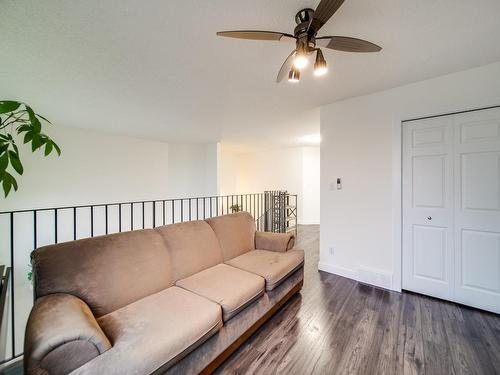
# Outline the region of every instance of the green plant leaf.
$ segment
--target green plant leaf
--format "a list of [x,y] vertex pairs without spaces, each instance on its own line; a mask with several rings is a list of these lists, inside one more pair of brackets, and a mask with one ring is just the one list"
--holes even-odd
[[5,197],[7,197],[12,187],[10,180],[9,180],[4,176],[3,180],[2,181],[2,185],[4,192]]
[[23,173],[23,167],[18,155],[13,151],[11,150],[8,151],[10,162],[15,171],[20,175],[24,174]]
[[24,169],[20,157],[19,150],[12,135],[23,135],[23,140],[24,144],[30,143],[33,152],[44,147],[44,153],[46,157],[55,150],[59,156],[61,151],[58,145],[48,136],[42,133],[42,120],[50,124],[49,120],[43,116],[35,113],[31,107],[23,103],[15,101],[0,101],[0,115],[5,113],[6,115],[0,117],[0,128],[5,129],[5,123],[13,125],[16,133],[8,132],[0,134],[0,183],[6,197],[13,191],[17,191],[18,185],[15,177],[7,171],[11,166],[14,171],[20,175],[24,174]]
[[31,124],[35,133],[40,133],[42,125],[41,124],[33,110],[28,106],[26,106],[26,110],[28,114]]
[[38,148],[40,148],[47,144],[49,141],[50,143],[50,138],[47,136],[43,134],[40,134],[40,144]]
[[0,154],[0,171],[5,171],[7,168],[9,163],[9,159],[8,154],[5,150],[4,152]]
[[32,151],[33,152],[37,149],[42,146],[42,141],[41,143],[40,135],[36,133],[34,133],[31,141]]
[[52,125],[52,124],[48,119],[41,115],[40,114],[36,114],[36,116],[42,119],[48,123]]
[[16,129],[18,133],[18,134],[22,132],[26,132],[30,130],[31,130],[31,126],[27,125],[28,124],[23,124],[21,125]]
[[14,101],[0,101],[0,114],[6,113],[14,111],[19,108],[19,107],[21,104],[20,102]]
[[50,138],[46,135],[42,133],[40,133],[40,138],[42,146],[43,145],[47,142],[50,141]]
[[18,185],[16,179],[12,176],[10,176],[11,180],[13,186],[15,191],[19,190],[18,189]]
[[25,144],[32,141],[33,137],[33,133],[32,131],[28,131],[28,133],[27,131],[24,137],[23,143]]
[[53,146],[53,147],[56,151],[59,157],[61,154],[61,150],[59,146],[53,141],[51,139],[51,142]]
[[32,125],[35,132],[40,133],[42,128],[42,126],[40,122],[36,117],[34,121],[32,121]]
[[2,186],[4,191],[5,197],[7,197],[13,186],[15,191],[17,191],[18,187],[17,182],[14,177],[7,172],[4,173],[2,180]]
[[48,141],[45,146],[45,153],[44,151],[45,156],[47,156],[52,152],[53,146],[52,142],[50,141]]

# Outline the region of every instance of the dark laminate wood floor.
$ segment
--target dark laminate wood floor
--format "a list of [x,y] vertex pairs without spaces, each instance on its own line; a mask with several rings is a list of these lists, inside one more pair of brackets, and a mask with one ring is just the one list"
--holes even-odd
[[304,288],[301,293],[293,298],[217,370],[217,374],[445,374],[500,374],[500,316],[415,294],[390,292],[367,286],[345,278],[317,271],[319,244],[319,226],[302,226],[299,231],[299,246],[306,250],[306,268]]

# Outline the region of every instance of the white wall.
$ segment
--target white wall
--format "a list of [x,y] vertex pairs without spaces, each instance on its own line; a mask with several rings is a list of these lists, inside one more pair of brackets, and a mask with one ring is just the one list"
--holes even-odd
[[302,182],[301,203],[299,207],[300,224],[319,224],[320,220],[320,147],[304,147],[302,150]]
[[302,171],[302,156],[300,148],[287,148],[262,152],[250,153],[239,155],[238,159],[238,175],[237,186],[239,191],[246,192],[258,192],[266,190],[287,190],[291,193],[298,193],[301,191]]
[[220,153],[219,164],[219,179],[220,195],[228,195],[239,192],[238,181],[239,167],[238,163],[239,155],[231,152],[226,151],[222,149]]
[[219,146],[217,143],[201,144],[181,144],[169,143],[168,162],[168,185],[167,194],[169,198],[211,196],[218,194],[218,158]]
[[159,199],[170,197],[200,196],[217,193],[218,144],[172,144],[62,126],[54,126],[47,129],[56,142],[61,146],[62,152],[60,157],[53,155],[45,158],[41,152],[33,153],[26,147],[21,147],[21,156],[25,169],[24,174],[18,178],[19,190],[9,195],[7,199],[0,197],[0,210],[10,210],[98,203]]
[[18,178],[19,190],[10,194],[7,199],[0,198],[1,210],[111,202],[158,198],[164,197],[167,191],[168,171],[166,162],[168,158],[168,143],[157,142],[62,126],[53,126],[48,130],[63,151],[60,157],[54,155],[44,158],[42,152],[33,153],[26,147],[22,147],[21,156],[25,169],[23,176]]
[[[485,66],[373,94],[337,102],[321,108],[321,202],[320,269],[396,290],[401,288],[401,120],[500,104],[500,62]],[[329,186],[338,177],[343,178],[343,189],[330,191]]]
[[232,152],[222,152],[220,166],[221,194],[261,192],[267,190],[286,190],[293,194],[298,194],[299,215],[298,220],[300,224],[319,224],[319,147],[298,147],[294,148],[286,148],[268,151],[239,154]]

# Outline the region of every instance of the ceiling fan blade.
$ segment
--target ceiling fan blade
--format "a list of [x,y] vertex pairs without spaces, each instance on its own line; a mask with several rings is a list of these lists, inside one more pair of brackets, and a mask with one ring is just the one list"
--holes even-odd
[[355,38],[339,36],[326,36],[322,37],[316,38],[317,45],[323,47],[346,52],[378,52],[383,49],[375,44],[365,40]]
[[282,65],[278,73],[276,80],[277,83],[280,83],[288,74],[293,64],[293,57],[295,54],[296,50],[294,49],[286,59]]
[[284,33],[278,32],[267,31],[251,30],[240,30],[236,31],[227,31],[217,32],[217,35],[220,36],[243,39],[256,40],[284,41],[291,41],[295,42],[296,38],[292,35]]
[[313,14],[313,18],[309,27],[309,29],[312,25],[317,32],[333,15],[341,6],[345,0],[321,0]]

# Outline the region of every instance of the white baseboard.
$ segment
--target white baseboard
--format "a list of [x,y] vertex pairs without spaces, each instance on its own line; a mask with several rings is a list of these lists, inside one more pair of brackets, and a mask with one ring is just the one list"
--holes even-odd
[[318,268],[319,270],[334,274],[355,280],[357,280],[356,277],[356,273],[354,270],[347,268],[342,267],[327,263],[321,262],[318,263]]
[[393,274],[390,272],[363,266],[360,266],[357,271],[358,278],[357,280],[364,283],[387,289],[393,290]]
[[331,264],[323,262],[318,262],[318,270],[338,275],[344,277],[367,284],[386,289],[393,290],[393,275],[391,272],[385,271],[363,266],[361,266],[356,270]]

